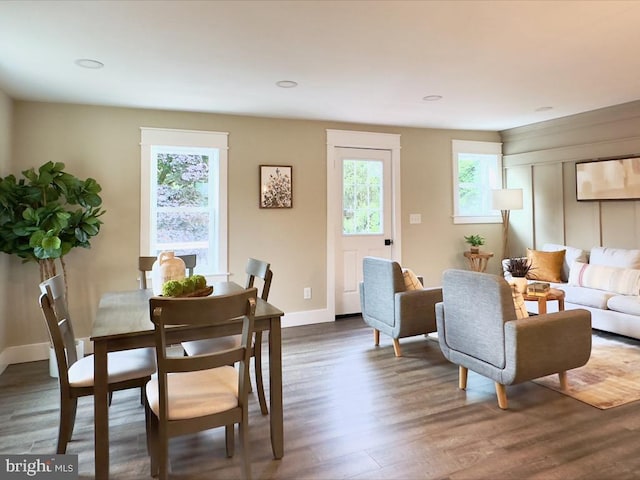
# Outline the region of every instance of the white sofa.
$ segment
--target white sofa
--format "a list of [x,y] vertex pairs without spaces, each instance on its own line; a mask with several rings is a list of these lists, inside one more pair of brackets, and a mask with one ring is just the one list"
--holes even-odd
[[[584,308],[592,313],[592,328],[640,339],[640,250],[624,249],[604,247],[594,247],[589,251],[563,245],[545,244],[541,250],[546,252],[566,250],[561,275],[562,282],[550,282],[552,287],[562,289],[565,293],[565,309]],[[537,302],[526,302],[528,311],[537,313]],[[548,312],[557,311],[557,302],[549,302]],[[506,268],[507,260],[503,260],[503,267],[505,271],[505,277],[510,278]]]

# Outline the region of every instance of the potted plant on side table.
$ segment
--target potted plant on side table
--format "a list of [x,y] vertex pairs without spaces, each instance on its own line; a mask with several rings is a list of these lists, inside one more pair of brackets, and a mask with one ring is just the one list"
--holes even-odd
[[470,249],[471,253],[479,253],[479,247],[485,244],[485,240],[483,236],[476,234],[471,235],[464,237],[466,243],[470,244]]
[[527,275],[529,275],[533,268],[529,258],[525,257],[510,257],[506,264],[506,270],[511,276],[509,283],[514,284],[519,292],[524,294],[526,292],[528,280]]

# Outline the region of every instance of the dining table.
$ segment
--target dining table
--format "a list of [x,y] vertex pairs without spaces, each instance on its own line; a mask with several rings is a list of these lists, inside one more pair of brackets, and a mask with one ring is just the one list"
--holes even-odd
[[[150,319],[149,308],[149,300],[153,295],[152,289],[138,289],[138,290],[107,292],[101,296],[90,338],[94,347],[94,377],[95,479],[109,479],[109,410],[107,370],[108,352],[155,346],[154,333],[154,326]],[[273,457],[280,460],[284,454],[282,385],[282,352],[281,319],[285,312],[257,297],[255,316],[255,330],[268,333],[270,418],[270,434]],[[199,339],[226,336],[241,333],[242,323],[239,319],[227,323],[204,326],[179,326],[171,328],[167,333],[167,341],[173,344]],[[213,295],[223,295],[245,290],[241,285],[228,282],[213,282]]]

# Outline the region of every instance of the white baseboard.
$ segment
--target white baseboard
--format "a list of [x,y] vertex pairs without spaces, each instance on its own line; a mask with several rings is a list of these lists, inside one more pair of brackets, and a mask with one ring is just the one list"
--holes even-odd
[[[33,361],[46,360],[49,358],[49,342],[9,347],[0,352],[0,375],[10,364],[24,363]],[[334,316],[330,316],[326,308],[321,310],[315,310],[289,313],[285,314],[282,320],[282,327],[285,328],[320,323],[331,322],[335,320]],[[88,338],[84,338],[86,356],[93,353],[93,345]]]

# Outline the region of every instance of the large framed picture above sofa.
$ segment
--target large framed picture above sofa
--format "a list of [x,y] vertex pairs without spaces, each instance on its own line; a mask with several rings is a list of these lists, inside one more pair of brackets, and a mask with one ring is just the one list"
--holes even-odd
[[640,155],[621,158],[615,158],[600,160],[594,160],[576,163],[576,197],[578,201],[625,200],[635,200],[640,199]]

